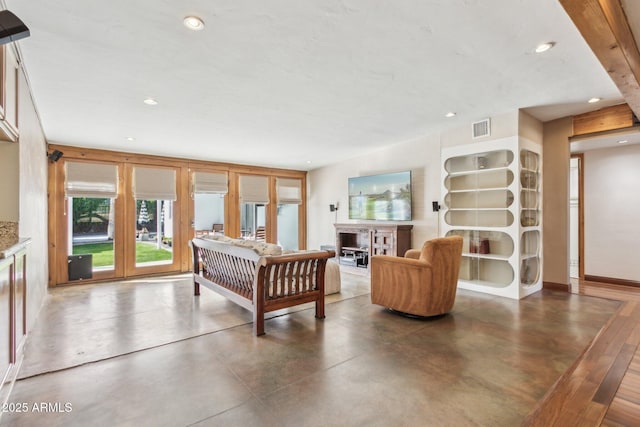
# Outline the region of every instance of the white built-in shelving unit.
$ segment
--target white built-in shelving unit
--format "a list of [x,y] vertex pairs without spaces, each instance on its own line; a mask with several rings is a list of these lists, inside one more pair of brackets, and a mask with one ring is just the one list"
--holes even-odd
[[441,217],[441,230],[445,236],[458,235],[464,237],[463,254],[458,287],[466,289],[518,299],[542,289],[541,236],[541,146],[518,136],[502,139],[444,148],[442,152],[442,191],[444,202]]

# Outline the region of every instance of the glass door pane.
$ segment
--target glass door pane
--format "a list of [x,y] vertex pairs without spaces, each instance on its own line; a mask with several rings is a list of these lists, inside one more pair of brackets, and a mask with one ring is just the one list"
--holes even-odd
[[169,200],[136,200],[136,225],[135,262],[137,267],[169,264],[173,264],[173,202]]
[[284,250],[299,250],[298,225],[298,214],[299,204],[279,204],[277,211],[277,244],[281,246]]
[[245,239],[261,241],[265,241],[266,235],[266,210],[264,204],[248,203],[241,203],[240,210],[241,237]]
[[194,222],[195,236],[200,237],[214,233],[224,234],[224,215],[225,211],[224,194],[202,194],[196,193],[194,196]]
[[[69,197],[68,201],[69,239],[69,255],[76,256],[68,262],[82,264],[90,259],[90,273],[94,272],[114,270],[115,263],[114,254],[114,236],[115,198],[99,198]],[[76,280],[80,278],[89,278],[83,265],[77,270],[80,274],[75,274],[73,268],[70,280]]]

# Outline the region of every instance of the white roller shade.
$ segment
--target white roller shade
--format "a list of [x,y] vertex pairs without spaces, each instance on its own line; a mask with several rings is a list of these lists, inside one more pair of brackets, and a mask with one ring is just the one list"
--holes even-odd
[[193,177],[194,193],[203,194],[225,194],[228,192],[227,173],[216,173],[194,172]]
[[176,172],[172,169],[163,169],[139,167],[134,167],[133,172],[133,194],[135,199],[142,200],[169,200],[174,201],[177,199],[176,190]]
[[67,161],[65,164],[65,196],[70,197],[112,198],[117,197],[118,178],[116,165],[78,162]]
[[301,204],[302,202],[301,179],[295,179],[277,178],[276,181],[278,204]]
[[251,203],[268,204],[269,200],[268,177],[248,175],[241,175],[239,178],[239,187],[240,203]]

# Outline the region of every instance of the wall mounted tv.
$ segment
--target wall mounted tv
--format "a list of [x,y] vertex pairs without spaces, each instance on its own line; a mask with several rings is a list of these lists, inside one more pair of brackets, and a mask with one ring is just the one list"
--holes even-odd
[[374,220],[405,221],[411,220],[411,171],[399,172],[349,178],[349,219]]

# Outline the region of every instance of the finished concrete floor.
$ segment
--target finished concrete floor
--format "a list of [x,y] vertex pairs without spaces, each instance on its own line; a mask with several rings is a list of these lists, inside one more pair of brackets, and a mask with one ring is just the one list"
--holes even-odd
[[[266,336],[253,337],[250,313],[204,288],[201,297],[193,297],[190,282],[185,276],[53,289],[27,342],[25,362],[8,404],[26,404],[27,413],[5,412],[0,419],[0,426],[443,426],[517,426],[562,373],[571,365],[619,306],[620,302],[545,290],[519,301],[460,290],[452,313],[429,321],[401,317],[369,302],[367,277],[343,274],[343,293],[327,297],[326,320],[315,320],[311,306],[278,313],[265,322]],[[41,403],[50,404],[47,411],[34,411]]]

